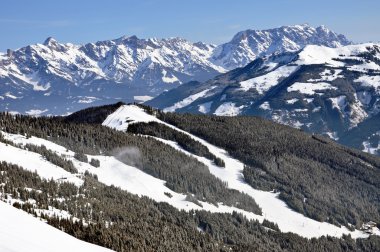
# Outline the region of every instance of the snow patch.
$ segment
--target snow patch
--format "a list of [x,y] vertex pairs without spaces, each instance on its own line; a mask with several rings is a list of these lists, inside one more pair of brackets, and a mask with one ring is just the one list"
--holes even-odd
[[294,84],[287,88],[287,91],[290,92],[299,92],[303,94],[312,95],[316,94],[316,91],[323,90],[327,90],[331,89],[336,90],[337,88],[328,83],[323,82],[317,83],[307,83],[295,82]]
[[380,95],[380,75],[373,76],[363,75],[361,76],[355,80],[355,82],[359,82],[364,86],[374,87],[378,94],[379,93]]
[[267,101],[263,103],[258,107],[264,110],[271,110],[271,109],[270,105],[268,101]]
[[237,107],[235,103],[231,102],[226,102],[221,105],[215,110],[214,115],[223,116],[235,116],[240,114],[242,109],[245,107],[244,105]]
[[162,70],[162,81],[166,83],[173,83],[177,82],[181,83],[177,77],[170,73],[166,73],[168,72],[166,70]]
[[310,79],[309,82],[321,82],[328,81],[330,82],[335,80],[339,78],[344,78],[344,76],[343,75],[339,75],[341,74],[343,70],[339,69],[325,69],[320,75],[321,78],[317,79]]
[[143,96],[134,96],[134,100],[138,102],[145,102],[150,100],[154,98],[151,96],[145,95],[141,95]]
[[380,149],[380,141],[377,146],[373,147],[369,141],[365,141],[361,144],[363,144],[363,151],[374,155],[378,155],[378,153]]
[[374,45],[370,43],[366,43],[368,44],[350,45],[341,47],[333,48],[324,46],[312,45],[307,45],[299,54],[299,58],[296,63],[300,65],[326,64],[332,67],[342,67],[346,65],[342,62],[335,59],[343,59],[352,58],[361,53],[367,52],[368,50],[367,48]]
[[27,115],[34,116],[40,116],[42,114],[47,112],[48,110],[49,109],[41,110],[37,109],[33,109],[25,112]]
[[211,102],[208,102],[198,105],[198,111],[202,113],[206,114],[210,112],[211,104],[212,106],[213,101],[209,101]]
[[329,137],[330,138],[336,141],[340,140],[339,139],[338,134],[337,132],[326,132],[326,133]]
[[165,112],[174,112],[178,109],[182,108],[190,104],[196,100],[202,97],[206,97],[206,94],[211,90],[217,87],[215,86],[208,89],[204,90],[195,94],[191,95],[183,100],[178,102],[171,106],[164,109],[162,110]]
[[278,68],[273,71],[261,76],[257,77],[244,81],[240,82],[241,90],[246,91],[251,90],[249,89],[254,89],[260,94],[262,94],[267,91],[272,87],[278,84],[280,80],[280,79],[285,78],[292,74],[294,72],[300,67],[296,66],[289,66],[285,65]]
[[287,100],[286,101],[287,104],[292,104],[296,103],[299,99],[295,98]]
[[77,98],[81,98],[78,101],[78,103],[84,104],[88,104],[92,103],[97,100],[99,100],[99,98],[90,96],[80,96]]
[[343,96],[336,97],[332,98],[328,98],[330,99],[332,103],[332,107],[337,109],[343,113],[346,106],[347,105],[346,100],[346,96],[343,95]]

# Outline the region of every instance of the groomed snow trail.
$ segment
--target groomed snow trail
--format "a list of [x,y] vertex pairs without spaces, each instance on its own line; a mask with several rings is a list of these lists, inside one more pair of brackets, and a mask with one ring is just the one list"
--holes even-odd
[[262,208],[263,216],[247,216],[247,218],[262,221],[264,218],[272,222],[277,223],[282,232],[292,232],[307,238],[319,237],[325,235],[340,237],[344,234],[350,234],[353,238],[367,237],[369,236],[360,230],[351,231],[344,227],[340,228],[334,225],[324,222],[318,222],[292,210],[283,201],[278,198],[278,194],[254,189],[244,181],[243,173],[244,164],[228,155],[226,151],[211,144],[172,125],[166,123],[147,113],[140,107],[133,105],[124,105],[108,116],[103,125],[122,131],[126,130],[129,123],[140,122],[149,122],[153,121],[161,123],[180,132],[184,133],[208,147],[209,151],[218,157],[224,160],[225,164],[225,168],[221,168],[216,166],[206,159],[193,155],[185,151],[172,142],[164,140],[168,144],[177,149],[195,157],[200,161],[206,164],[212,174],[223,181],[227,182],[229,188],[235,189],[250,195],[257,203]]

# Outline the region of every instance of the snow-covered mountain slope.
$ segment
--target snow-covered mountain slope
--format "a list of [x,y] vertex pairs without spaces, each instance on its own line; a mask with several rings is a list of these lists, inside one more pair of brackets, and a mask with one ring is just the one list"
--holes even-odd
[[[238,212],[243,214],[250,219],[258,219],[263,220],[262,216],[233,207],[226,206],[221,203],[217,206],[207,202],[199,201],[201,206],[194,203],[186,199],[187,195],[178,193],[168,188],[165,181],[156,178],[146,173],[135,167],[123,163],[112,156],[101,156],[87,155],[89,159],[97,159],[101,168],[96,168],[88,163],[80,161],[74,158],[74,152],[50,141],[33,136],[29,138],[21,135],[5,133],[0,131],[5,139],[17,145],[25,146],[26,144],[30,144],[38,146],[44,146],[48,149],[72,162],[78,171],[78,174],[72,174],[55,165],[44,159],[41,155],[9,145],[0,142],[0,161],[18,165],[29,171],[36,171],[39,176],[46,179],[51,179],[61,182],[69,182],[79,186],[83,184],[83,180],[80,178],[86,171],[97,176],[99,181],[109,186],[114,185],[133,194],[141,196],[146,196],[158,202],[166,202],[175,207],[181,210],[205,210],[216,213],[227,213]],[[119,112],[109,117],[104,124],[114,125],[116,119],[115,127],[125,127],[125,124],[121,125],[117,121],[122,118],[139,118],[140,121],[147,121],[151,119],[146,113],[144,113],[137,107],[132,106],[120,113]],[[51,174],[46,174],[48,170]],[[168,193],[171,197],[167,197]]]
[[[140,106],[119,104],[118,110],[108,110],[109,116],[102,122],[105,126],[65,122],[64,118],[36,118],[1,114],[0,147],[0,199],[48,221],[48,223],[85,240],[113,248],[115,243],[108,243],[118,235],[122,237],[133,237],[133,242],[140,240],[152,242],[158,234],[158,244],[173,221],[173,226],[169,229],[190,230],[190,239],[196,239],[219,229],[215,222],[220,222],[222,227],[227,229],[227,237],[231,237],[230,231],[236,233],[245,232],[238,223],[243,222],[249,233],[257,228],[262,229],[262,237],[269,236],[299,239],[310,242],[294,234],[284,234],[279,231],[292,232],[308,238],[326,235],[340,237],[344,234],[350,234],[353,238],[367,238],[369,230],[374,235],[370,240],[360,239],[360,242],[375,241],[380,233],[375,225],[369,223],[371,230],[359,229],[363,221],[378,220],[374,215],[355,224],[358,229],[349,230],[345,227],[314,220],[294,211],[281,200],[278,192],[257,190],[246,183],[243,173],[244,164],[231,156],[224,150],[161,120],[161,112]],[[208,182],[199,176],[199,180],[206,182],[203,190],[215,190],[218,181],[227,187],[258,203],[262,209],[262,214],[254,214],[252,210],[242,210],[241,206],[232,207],[222,203],[226,198],[211,203],[209,195],[204,196],[203,200],[185,190],[179,193],[177,187],[173,187],[171,176],[178,177],[178,182],[197,187],[196,182],[188,184],[189,180],[186,165],[177,173],[173,168],[177,159],[189,161],[194,160],[201,164],[192,163],[190,173],[198,174],[195,170],[202,169],[201,175],[208,178]],[[172,141],[161,138],[139,134],[118,132],[107,127],[111,127],[121,131],[130,130],[141,122],[153,122],[196,141],[223,162],[224,166],[217,166],[215,161],[186,150],[181,140]],[[172,173],[164,179],[159,179],[161,175],[146,169],[155,166],[149,159],[168,159],[164,168]],[[137,156],[142,155],[141,164],[136,164],[121,158],[124,152]],[[353,162],[364,162],[373,171],[375,159],[367,161],[353,156]],[[41,181],[36,177],[49,178],[45,168],[49,168],[53,180]],[[39,156],[37,145],[50,151]],[[62,173],[61,168],[54,164],[60,158],[66,173]],[[86,115],[93,118],[97,108],[92,108]],[[66,162],[71,162],[75,169],[67,170]],[[338,245],[346,240],[332,238]],[[297,131],[277,124],[277,126],[296,133]],[[67,185],[74,177],[79,183]],[[151,224],[161,220],[168,221],[157,225]],[[163,152],[149,152],[158,149],[166,150]],[[236,198],[233,194],[236,203],[245,203]],[[15,167],[9,163],[15,163],[23,167]],[[377,188],[373,186],[373,194],[377,194]],[[359,202],[365,202],[369,198],[361,198]],[[130,248],[131,244],[127,242],[124,248]],[[275,222],[279,227],[272,223],[268,223],[268,219]],[[79,115],[73,120],[84,119]],[[133,246],[145,247],[144,243]],[[250,222],[246,220],[258,220],[258,222]],[[365,179],[368,174],[361,174]],[[59,222],[54,216],[64,221]],[[134,235],[144,229],[139,235]],[[322,238],[316,241],[327,240]]]
[[[259,58],[243,68],[239,68],[203,83],[191,83],[185,84],[178,88],[164,93],[146,104],[169,111],[200,113],[223,115],[257,115],[310,132],[328,135],[337,140],[349,130],[378,114],[380,110],[380,44],[369,44],[352,45],[336,48],[330,48],[323,46],[309,45],[299,52],[282,54]],[[375,130],[367,133],[373,134],[380,129]],[[176,106],[176,104],[186,104],[183,106]]]
[[221,168],[204,158],[196,156],[184,150],[174,142],[164,140],[160,140],[167,144],[187,154],[195,157],[206,165],[212,174],[223,181],[227,182],[228,187],[246,193],[256,201],[262,209],[262,216],[252,215],[245,215],[249,218],[253,218],[263,222],[264,218],[272,222],[276,223],[283,232],[292,232],[305,237],[319,237],[325,235],[336,236],[340,237],[343,234],[350,234],[354,237],[362,237],[366,235],[359,230],[350,231],[344,227],[340,228],[331,224],[316,221],[302,215],[290,209],[283,201],[278,198],[278,193],[261,191],[253,188],[244,181],[243,173],[244,164],[228,155],[226,151],[210,144],[200,138],[190,134],[172,125],[166,123],[147,113],[141,108],[134,105],[124,105],[108,116],[102,125],[114,128],[121,131],[125,131],[130,124],[141,122],[158,122],[178,131],[186,134],[198,141],[209,149],[211,153],[222,159],[226,164],[225,168]]
[[305,24],[302,25],[284,26],[277,28],[265,30],[247,30],[237,33],[230,42],[221,45],[216,48],[213,54],[212,59],[215,64],[222,66],[227,69],[232,69],[244,66],[258,57],[269,55],[274,53],[291,52],[297,51],[308,45],[321,45],[329,47],[338,47],[350,44],[351,42],[341,34],[338,34],[330,30],[324,26],[320,26],[315,28]]
[[0,53],[0,109],[33,115],[44,114],[65,114],[92,105],[111,103],[121,100],[128,102],[134,101],[141,102],[146,101],[166,90],[171,89],[191,80],[204,81],[228,70],[236,67],[245,65],[257,57],[287,51],[296,51],[309,44],[314,44],[335,47],[350,43],[343,35],[338,35],[324,27],[313,28],[307,25],[297,25],[262,31],[254,30],[249,30],[238,33],[230,42],[218,46],[207,44],[201,42],[193,43],[180,38],[160,39],[140,39],[134,36],[96,42],[82,45],[67,44],[60,43],[53,38],[49,38],[42,44],[31,45],[6,53]]
[[111,250],[97,246],[93,244],[82,241],[71,236],[35,218],[21,210],[15,208],[1,201],[0,202],[0,251],[22,252],[27,250],[31,252],[52,251],[62,252],[73,251],[89,251],[93,252],[98,251],[111,251]]
[[[53,179],[59,181],[64,181],[72,183],[79,186],[84,182],[76,176],[58,166],[53,164],[45,159],[39,154],[25,150],[6,144],[0,142],[0,161],[4,161],[10,163],[21,166],[21,167],[32,172],[37,171],[40,177],[47,179]],[[30,144],[34,142],[29,141]],[[18,136],[17,139],[21,139]],[[25,137],[21,137],[22,140]],[[33,138],[29,140],[35,140]],[[42,143],[38,145],[43,145]],[[37,141],[38,143],[41,141]],[[48,142],[44,142],[45,144]]]

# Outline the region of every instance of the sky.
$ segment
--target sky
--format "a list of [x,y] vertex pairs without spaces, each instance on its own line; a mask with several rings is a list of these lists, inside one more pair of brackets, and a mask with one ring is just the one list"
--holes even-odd
[[283,25],[290,25],[307,23],[313,26],[325,25],[332,30],[345,35],[354,42],[380,42],[380,0],[259,0],[181,0],[110,0],[106,1],[92,0],[67,0],[63,1],[45,0],[6,0],[1,2],[0,23],[0,51],[4,52],[7,48],[15,49],[29,44],[42,43],[48,37],[52,36],[60,42],[68,42],[79,44],[117,38],[124,35],[128,36],[135,35],[140,38],[151,38],[182,37],[194,42],[201,41],[208,43],[219,44],[227,42],[239,31],[249,29],[265,29],[279,27]]

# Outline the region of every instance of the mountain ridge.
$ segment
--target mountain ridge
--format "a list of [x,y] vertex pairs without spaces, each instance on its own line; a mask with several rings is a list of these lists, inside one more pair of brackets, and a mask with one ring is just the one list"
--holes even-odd
[[[142,102],[148,100],[164,91],[177,87],[189,81],[205,81],[227,71],[236,66],[243,66],[259,55],[298,50],[307,44],[314,43],[335,46],[351,43],[343,35],[339,35],[327,29],[316,28],[306,25],[301,26],[284,26],[279,28],[260,31],[256,30],[247,30],[242,33],[257,33],[256,36],[247,40],[237,39],[239,33],[230,41],[219,46],[198,42],[194,43],[181,38],[155,39],[157,38],[140,39],[135,36],[125,36],[115,39],[101,41],[79,45],[68,43],[60,43],[52,37],[47,38],[43,44],[30,45],[5,53],[0,54],[0,99],[4,101],[0,109],[15,112],[33,114],[64,114],[78,110],[91,104],[92,106],[116,102],[122,100],[126,102],[137,101]],[[257,34],[263,35],[258,43]]]
[[[201,82],[184,84],[180,87],[163,93],[145,104],[171,112],[185,112],[233,116],[238,115],[257,115],[310,132],[327,135],[333,139],[337,140],[352,129],[379,113],[380,75],[380,44],[368,43],[334,48],[313,45],[309,45],[297,52],[290,52],[258,58],[243,68],[239,68],[218,76],[206,82]],[[358,143],[349,145],[358,149]],[[362,142],[366,141],[369,136],[362,138]],[[372,130],[370,134],[378,134]],[[377,150],[371,152],[376,154]],[[374,147],[378,148],[375,142]]]

